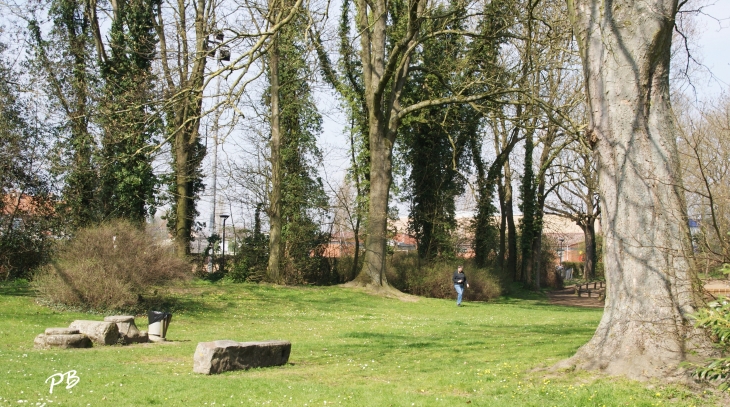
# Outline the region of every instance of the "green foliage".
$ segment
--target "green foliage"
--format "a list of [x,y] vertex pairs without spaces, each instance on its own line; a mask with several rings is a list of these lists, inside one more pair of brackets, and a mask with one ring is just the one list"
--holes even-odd
[[725,275],[730,275],[730,264],[726,263],[725,264],[724,263],[720,269],[720,271]]
[[262,233],[261,228],[261,217],[262,203],[256,206],[253,231],[243,238],[236,250],[236,254],[233,259],[233,265],[228,277],[234,282],[252,281],[257,282],[265,278],[268,265],[269,249],[269,243],[268,236]]
[[[693,316],[695,320],[695,326],[707,329],[724,352],[727,352],[730,348],[730,301],[727,297],[720,296],[717,301],[709,303],[706,308],[701,309]],[[730,357],[712,359],[710,363],[705,366],[696,367],[695,374],[699,379],[709,381],[719,385],[720,390],[730,390]]]
[[189,265],[175,256],[169,248],[160,246],[146,233],[127,221],[120,220],[85,229],[79,230],[75,237],[61,243],[50,264],[46,266],[35,276],[34,285],[43,299],[53,304],[98,311],[139,311],[143,305],[143,296],[155,296],[154,287],[177,280],[189,278]]

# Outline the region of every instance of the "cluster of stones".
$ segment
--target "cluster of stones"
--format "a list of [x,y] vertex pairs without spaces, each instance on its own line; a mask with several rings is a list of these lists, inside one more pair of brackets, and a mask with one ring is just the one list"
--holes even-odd
[[193,372],[207,374],[215,374],[228,371],[243,370],[260,367],[279,366],[287,363],[291,350],[291,343],[287,341],[276,340],[257,342],[238,342],[230,340],[219,340],[211,342],[202,342],[198,344],[194,356],[194,363]]
[[118,343],[125,344],[148,342],[148,336],[146,331],[139,331],[134,322],[134,316],[110,316],[104,318],[104,321],[78,320],[72,322],[68,328],[47,328],[44,333],[37,336],[34,341],[35,347],[39,349],[62,348],[88,348],[95,344],[104,346],[113,345]]

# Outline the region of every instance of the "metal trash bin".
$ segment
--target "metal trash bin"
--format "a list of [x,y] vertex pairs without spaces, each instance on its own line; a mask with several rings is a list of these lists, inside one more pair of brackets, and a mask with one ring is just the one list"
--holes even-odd
[[153,311],[148,311],[148,320],[149,324],[148,329],[148,335],[154,335],[160,338],[165,339],[167,330],[172,318],[172,314],[167,312]]

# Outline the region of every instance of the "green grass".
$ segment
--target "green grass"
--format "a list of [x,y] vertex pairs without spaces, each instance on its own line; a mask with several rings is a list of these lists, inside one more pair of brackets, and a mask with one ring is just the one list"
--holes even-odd
[[[600,318],[602,310],[559,307],[546,304],[542,297],[506,298],[490,303],[469,303],[458,309],[453,301],[421,298],[416,303],[384,298],[338,287],[301,288],[195,282],[176,289],[174,316],[168,332],[169,343],[103,347],[81,350],[33,350],[33,338],[47,327],[66,326],[75,319],[101,319],[101,315],[56,311],[37,305],[31,292],[23,285],[0,285],[0,406],[38,405],[55,406],[220,406],[281,405],[304,406],[593,406],[722,405],[712,394],[694,394],[681,387],[656,383],[640,383],[582,372],[552,373],[541,369],[571,355],[590,338]],[[245,341],[280,339],[292,341],[292,354],[286,366],[206,376],[192,373],[192,357],[198,342],[218,339]],[[70,390],[59,384],[50,395],[47,377],[74,369],[80,382]],[[146,318],[139,317],[136,324],[146,330]]]

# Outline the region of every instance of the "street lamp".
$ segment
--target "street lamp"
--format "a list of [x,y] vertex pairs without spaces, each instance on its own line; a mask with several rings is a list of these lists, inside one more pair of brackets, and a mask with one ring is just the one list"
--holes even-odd
[[229,219],[229,215],[226,214],[222,214],[218,216],[223,220],[222,229],[223,232],[222,237],[222,252],[221,271],[224,272],[225,270],[225,224],[228,217]]

